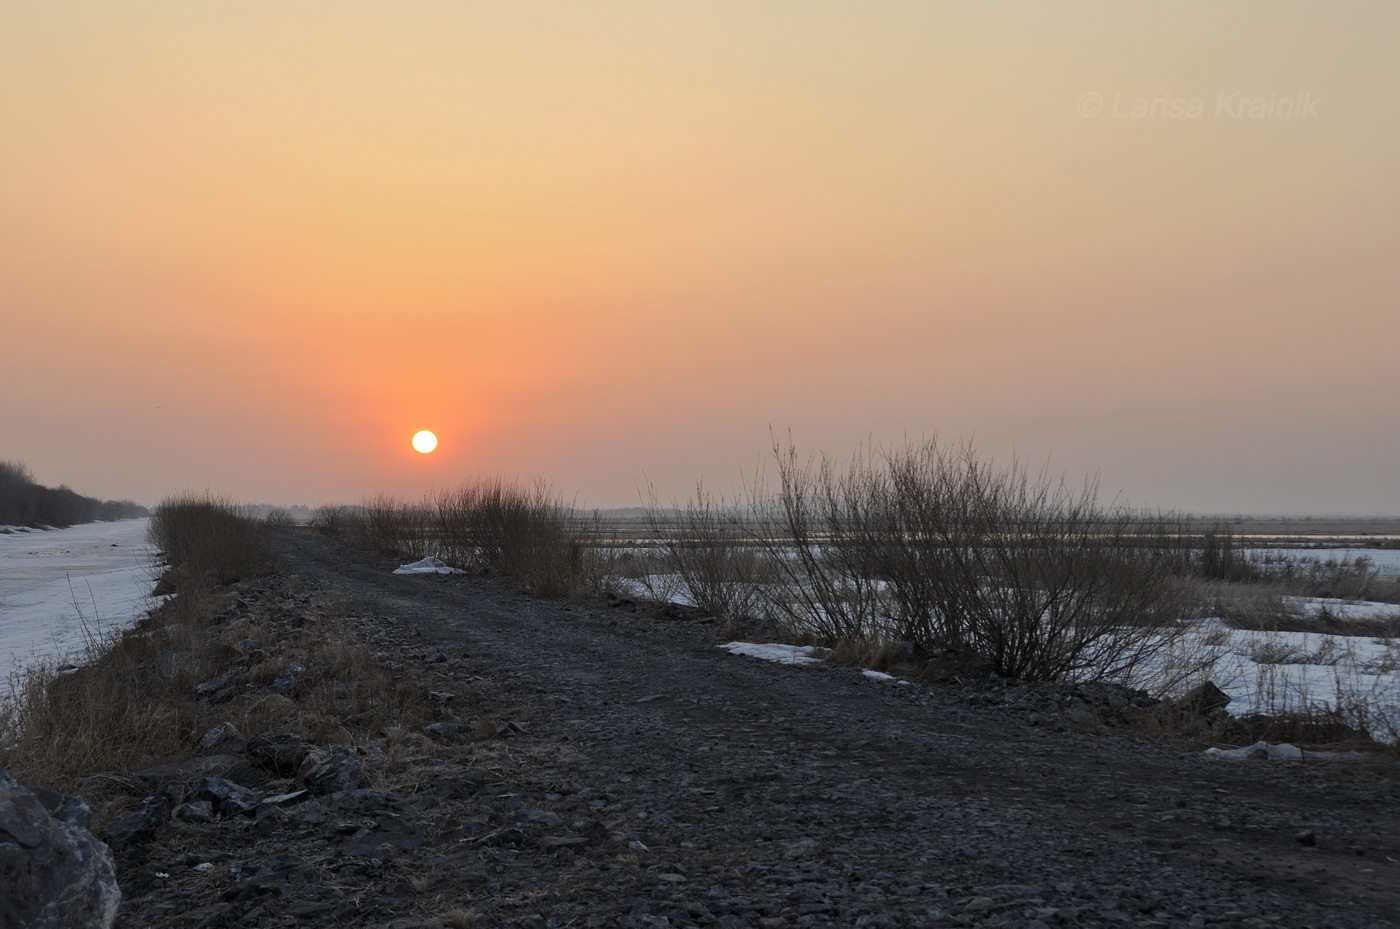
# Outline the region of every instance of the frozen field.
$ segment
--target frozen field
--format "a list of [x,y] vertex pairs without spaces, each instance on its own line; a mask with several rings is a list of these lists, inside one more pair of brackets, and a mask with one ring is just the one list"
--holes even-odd
[[40,661],[75,657],[82,653],[87,635],[106,632],[132,622],[151,606],[152,571],[146,535],[147,519],[87,524],[64,529],[0,533],[0,659],[5,673],[0,692],[8,691],[8,671]]
[[1303,568],[1313,565],[1338,564],[1352,564],[1359,558],[1365,558],[1377,573],[1384,576],[1400,576],[1400,549],[1331,548],[1327,549],[1295,548],[1258,548],[1246,550],[1250,560],[1264,564],[1290,562]]

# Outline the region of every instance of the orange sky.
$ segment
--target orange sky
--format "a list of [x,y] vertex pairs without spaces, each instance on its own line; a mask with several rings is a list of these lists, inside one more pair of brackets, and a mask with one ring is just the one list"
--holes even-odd
[[[774,2],[703,3],[29,2],[7,3],[0,61],[0,458],[25,461],[42,482],[150,503],[175,490],[206,488],[245,500],[318,505],[384,492],[412,496],[480,474],[546,478],[587,506],[635,505],[648,478],[664,496],[684,495],[696,480],[731,487],[765,455],[771,430],[842,457],[865,439],[969,438],[998,459],[1017,452],[1074,474],[1098,471],[1104,488],[1136,504],[1205,512],[1400,514],[1400,313],[1399,8],[1395,4]],[[420,427],[438,431],[440,451],[416,456],[408,439]]]

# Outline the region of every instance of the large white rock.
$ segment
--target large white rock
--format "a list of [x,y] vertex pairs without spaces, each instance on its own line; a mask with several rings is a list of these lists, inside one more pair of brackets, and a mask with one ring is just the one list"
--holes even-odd
[[121,899],[113,858],[108,847],[86,829],[89,810],[85,801],[44,791],[37,793],[18,782],[7,772],[0,772],[0,927],[24,927],[28,929],[108,929],[115,920]]

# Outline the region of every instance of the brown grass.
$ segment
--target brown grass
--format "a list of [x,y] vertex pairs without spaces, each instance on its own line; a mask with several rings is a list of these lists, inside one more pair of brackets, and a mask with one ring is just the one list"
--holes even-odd
[[[82,667],[62,669],[52,662],[13,679],[10,697],[0,704],[0,766],[31,785],[73,792],[80,780],[99,774],[124,775],[155,764],[183,761],[196,755],[199,737],[221,723],[232,722],[245,737],[286,731],[321,742],[363,744],[389,729],[416,730],[442,716],[425,687],[390,669],[355,629],[341,601],[303,607],[305,598],[290,597],[280,581],[257,580],[228,587],[210,586],[210,579],[220,574],[218,562],[203,562],[206,571],[178,571],[174,596],[123,633],[89,640]],[[196,543],[191,550],[202,553],[265,550],[243,538],[232,543]],[[239,522],[204,518],[198,523],[208,531],[245,532]],[[179,556],[182,567],[205,555]],[[100,802],[88,785],[83,792]]]

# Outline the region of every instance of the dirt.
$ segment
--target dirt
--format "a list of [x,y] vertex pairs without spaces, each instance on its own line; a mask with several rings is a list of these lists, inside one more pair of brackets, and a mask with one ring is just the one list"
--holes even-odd
[[[628,602],[592,607],[533,599],[505,581],[461,575],[394,576],[392,560],[367,556],[328,537],[289,533],[281,535],[281,585],[309,599],[349,602],[386,660],[428,686],[452,692],[450,716],[469,737],[421,742],[414,775],[377,790],[325,793],[300,806],[201,824],[174,823],[122,854],[123,926],[557,926],[1340,926],[1400,926],[1400,790],[1386,766],[1371,762],[1286,763],[1211,759],[1192,746],[1086,731],[987,704],[996,690],[895,684],[829,665],[784,666],[728,654],[717,623],[653,615]],[[266,792],[302,786],[276,781]]]

